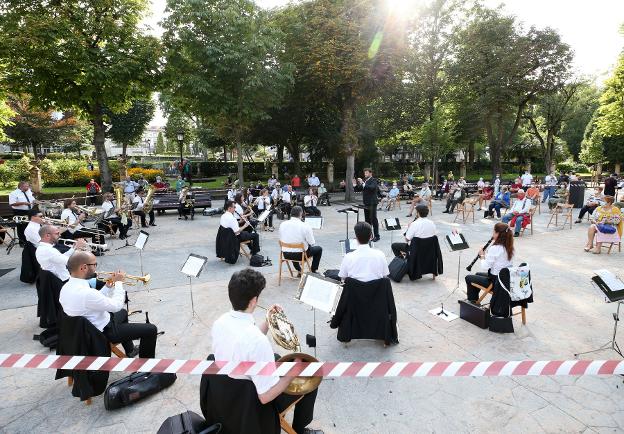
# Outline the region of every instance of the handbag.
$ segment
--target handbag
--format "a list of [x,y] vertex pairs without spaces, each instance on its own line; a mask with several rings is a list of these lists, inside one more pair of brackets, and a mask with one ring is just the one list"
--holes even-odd
[[600,233],[605,234],[612,234],[616,232],[616,227],[613,225],[604,223],[601,223],[597,224],[597,229]]
[[106,410],[112,410],[124,407],[132,404],[144,398],[152,395],[170,386],[176,381],[177,377],[175,373],[147,373],[137,372],[112,383],[107,387],[104,393],[104,403]]
[[156,434],[206,434],[213,433],[217,434],[221,432],[222,426],[220,423],[216,423],[206,428],[207,424],[203,417],[192,411],[186,411],[186,412],[173,416],[167,418],[161,425]]
[[389,276],[393,281],[397,282],[401,282],[408,270],[408,261],[406,258],[396,257],[392,259],[392,260],[388,266],[389,270]]

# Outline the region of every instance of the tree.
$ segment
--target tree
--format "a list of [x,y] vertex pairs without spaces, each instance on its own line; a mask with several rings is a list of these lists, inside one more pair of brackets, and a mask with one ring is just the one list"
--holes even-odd
[[599,116],[596,120],[598,128],[601,134],[605,137],[624,136],[624,53],[620,55],[615,71],[612,76],[606,81],[604,91],[600,98],[600,105],[598,109]]
[[144,132],[149,123],[153,118],[156,106],[154,102],[149,97],[144,99],[137,99],[133,101],[131,107],[125,112],[115,113],[107,109],[105,112],[108,116],[110,120],[111,126],[107,134],[116,143],[122,145],[122,158],[125,160],[128,146],[136,146],[141,139]]
[[[164,105],[167,116],[167,123],[165,127],[165,136],[167,140],[167,150],[171,153],[178,153],[181,160],[183,152],[188,150],[188,145],[195,140],[195,130],[191,118],[175,106],[168,105]],[[184,133],[184,139],[183,144],[179,142],[177,137],[180,132]]]
[[242,186],[244,181],[243,166],[243,139],[255,122],[267,116],[268,110],[279,105],[284,91],[292,81],[291,66],[278,63],[278,53],[282,50],[279,31],[269,25],[268,14],[249,0],[168,0],[167,9],[168,16],[163,22],[164,29],[163,42],[166,48],[165,87],[164,91],[171,98],[172,104],[183,107],[203,122],[214,127],[221,137],[235,143],[238,153],[238,177]]
[[106,132],[104,108],[108,107],[114,112],[124,111],[135,98],[147,96],[154,86],[160,49],[158,39],[144,35],[139,29],[139,25],[148,4],[146,0],[88,0],[44,1],[4,0],[0,8],[0,60],[8,65],[3,78],[9,89],[16,93],[26,93],[32,96],[32,103],[44,108],[79,109],[93,126],[93,145],[96,151],[104,190],[111,189],[112,181],[104,144]]
[[566,144],[568,150],[574,159],[577,160],[580,152],[585,130],[593,115],[598,107],[598,102],[600,95],[598,88],[593,83],[583,83],[580,87],[576,94],[576,97],[571,102],[569,114],[563,124],[560,136]]
[[[457,34],[458,51],[453,70],[455,79],[465,84],[471,91],[480,109],[480,120],[485,127],[492,166],[492,174],[501,173],[501,156],[504,148],[510,146],[521,123],[525,109],[536,97],[559,89],[567,79],[569,66],[572,59],[572,54],[568,45],[561,42],[560,36],[551,29],[540,30],[532,28],[525,32],[515,24],[514,18],[501,15],[497,10],[478,9],[474,20],[469,23],[465,29]],[[512,122],[510,130],[504,127],[509,118]]]
[[159,131],[156,142],[155,149],[155,154],[158,155],[162,155],[166,153],[166,146],[164,141],[164,137],[162,133],[162,131]]
[[598,112],[596,112],[587,126],[582,144],[581,145],[581,150],[579,157],[582,162],[589,165],[598,164],[605,162],[603,138],[597,125]]

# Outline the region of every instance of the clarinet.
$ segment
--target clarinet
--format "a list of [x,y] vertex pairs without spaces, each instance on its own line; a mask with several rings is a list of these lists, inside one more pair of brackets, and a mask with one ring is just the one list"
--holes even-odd
[[[466,268],[467,271],[471,271],[471,270],[473,266],[477,261],[479,259],[479,255],[477,253],[477,255],[474,259]],[[485,251],[491,243],[493,239],[494,238],[490,238],[487,242],[483,247],[483,248],[481,249]]]

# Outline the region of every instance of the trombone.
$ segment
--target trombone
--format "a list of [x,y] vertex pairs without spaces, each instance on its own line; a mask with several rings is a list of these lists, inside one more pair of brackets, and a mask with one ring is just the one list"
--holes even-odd
[[[151,279],[150,273],[143,276],[135,276],[124,273],[122,273],[124,277],[123,283],[129,286],[135,286],[138,282],[142,282],[145,286]],[[104,280],[109,280],[115,272],[97,272],[97,278]]]
[[[108,250],[108,248],[107,244],[100,244],[88,242],[86,242],[87,247],[89,247],[92,252],[95,253],[95,252]],[[58,242],[66,246],[72,247],[76,244],[76,240],[70,239],[64,239],[62,238],[58,240]]]

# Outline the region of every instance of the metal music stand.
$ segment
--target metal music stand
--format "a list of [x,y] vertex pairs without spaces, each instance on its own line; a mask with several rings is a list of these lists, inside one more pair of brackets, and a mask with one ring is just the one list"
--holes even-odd
[[[624,300],[624,289],[616,290],[611,290],[610,288],[603,280],[600,276],[597,275],[591,278],[592,282],[592,286],[596,286],[604,293],[606,302],[608,303],[617,302],[617,307],[616,312],[612,313],[614,322],[613,332],[611,340],[598,348],[591,350],[573,354],[576,358],[580,355],[598,352],[605,350],[612,350],[624,358],[624,355],[617,342],[616,339],[620,308]],[[621,282],[619,278],[616,279]]]
[[395,231],[399,231],[402,229],[400,223],[399,218],[384,218],[382,221],[383,226],[386,230],[391,232],[391,245],[393,242],[394,233]]
[[349,213],[353,213],[357,214],[358,222],[359,220],[359,209],[351,207],[350,208],[346,208],[336,211],[339,213],[344,213],[346,216],[346,225],[345,240],[341,240],[338,242],[345,242],[345,246],[349,239]]
[[[139,235],[138,235],[136,240],[134,246],[138,249],[140,258],[140,265],[141,275],[144,275],[143,267],[142,252],[149,238],[149,233],[143,230],[140,230]],[[149,287],[148,290],[149,292]]]
[[448,294],[441,303],[440,311],[437,312],[436,315],[441,316],[441,315],[448,316],[448,313],[444,309],[443,303],[460,287],[460,280],[461,262],[462,252],[470,247],[469,246],[462,233],[454,233],[445,236],[445,240],[450,252],[459,251],[458,260],[457,276],[456,285],[451,293]]
[[191,302],[192,312],[192,318],[197,317],[194,307],[194,301],[192,285],[192,277],[198,278],[200,275],[208,259],[207,257],[202,256],[190,253],[185,262],[180,270],[183,274],[187,275],[189,279],[189,286]]

